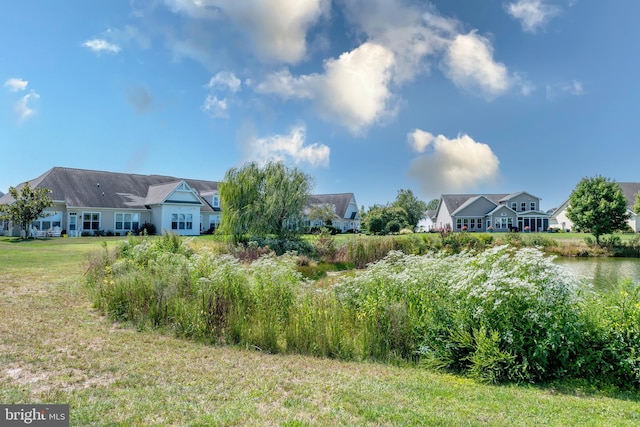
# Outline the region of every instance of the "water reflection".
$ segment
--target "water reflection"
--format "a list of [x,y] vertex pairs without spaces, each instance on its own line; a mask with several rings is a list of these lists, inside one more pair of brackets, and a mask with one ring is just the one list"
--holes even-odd
[[567,268],[580,278],[592,283],[595,290],[606,290],[615,288],[620,279],[631,279],[636,283],[640,283],[640,259],[636,258],[578,258],[558,257],[554,262]]

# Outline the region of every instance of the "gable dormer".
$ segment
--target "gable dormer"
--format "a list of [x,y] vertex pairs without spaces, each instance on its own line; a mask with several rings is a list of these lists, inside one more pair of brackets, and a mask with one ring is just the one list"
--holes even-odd
[[190,187],[185,181],[172,182],[150,186],[145,199],[145,205],[150,206],[168,203],[193,204],[202,205],[202,202],[195,190]]

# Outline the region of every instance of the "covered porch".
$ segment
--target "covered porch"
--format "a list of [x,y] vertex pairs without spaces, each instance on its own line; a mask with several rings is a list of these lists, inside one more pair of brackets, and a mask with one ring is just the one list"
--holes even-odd
[[549,215],[542,213],[531,213],[529,214],[519,215],[517,219],[517,226],[520,231],[541,232],[547,231],[549,227]]

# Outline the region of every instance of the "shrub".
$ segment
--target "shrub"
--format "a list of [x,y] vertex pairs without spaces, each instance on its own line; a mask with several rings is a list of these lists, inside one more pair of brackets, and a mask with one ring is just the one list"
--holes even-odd
[[135,235],[136,234],[147,235],[151,236],[156,235],[157,231],[155,225],[151,223],[143,223],[139,230],[134,230]]
[[337,250],[335,242],[329,230],[325,228],[323,228],[314,242],[314,249],[318,257],[322,261],[329,262],[335,260]]
[[386,224],[385,229],[388,233],[397,233],[401,230],[401,225],[399,221],[395,220],[391,220]]

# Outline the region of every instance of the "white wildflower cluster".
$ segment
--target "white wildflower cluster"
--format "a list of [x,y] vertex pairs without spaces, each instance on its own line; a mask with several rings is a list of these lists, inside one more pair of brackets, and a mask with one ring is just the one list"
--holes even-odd
[[227,290],[236,289],[247,286],[247,280],[244,267],[237,258],[227,254],[221,255],[216,255],[206,249],[202,249],[191,257],[191,262],[194,269],[194,274],[200,291],[215,289],[221,290],[226,287]]
[[[345,280],[334,288],[339,299],[347,305],[366,314],[396,302],[411,304],[426,316],[429,310],[440,310],[444,307],[434,307],[435,302],[448,304],[443,308],[460,313],[451,315],[463,323],[460,327],[478,328],[482,326],[499,331],[507,342],[513,341],[514,329],[550,328],[573,307],[578,298],[579,282],[563,269],[537,249],[531,248],[516,250],[505,245],[492,248],[478,254],[463,253],[456,255],[430,254],[422,256],[406,255],[400,252],[390,252],[386,258],[368,267],[365,271]],[[520,327],[517,323],[526,324]]]
[[153,248],[153,244],[148,240],[143,240],[142,242],[136,245],[131,248],[130,256],[133,261],[138,265],[147,265],[148,261],[151,257],[151,253]]
[[413,305],[413,308],[419,310],[431,304],[430,300],[434,293],[441,293],[447,289],[449,278],[460,262],[469,258],[469,254],[447,255],[439,253],[420,256],[412,255],[407,255],[399,251],[390,251],[387,257],[371,265],[363,272],[358,273],[354,277],[345,279],[334,287],[337,296],[343,303],[354,308],[370,314],[372,312],[387,306],[391,303],[399,302]]

